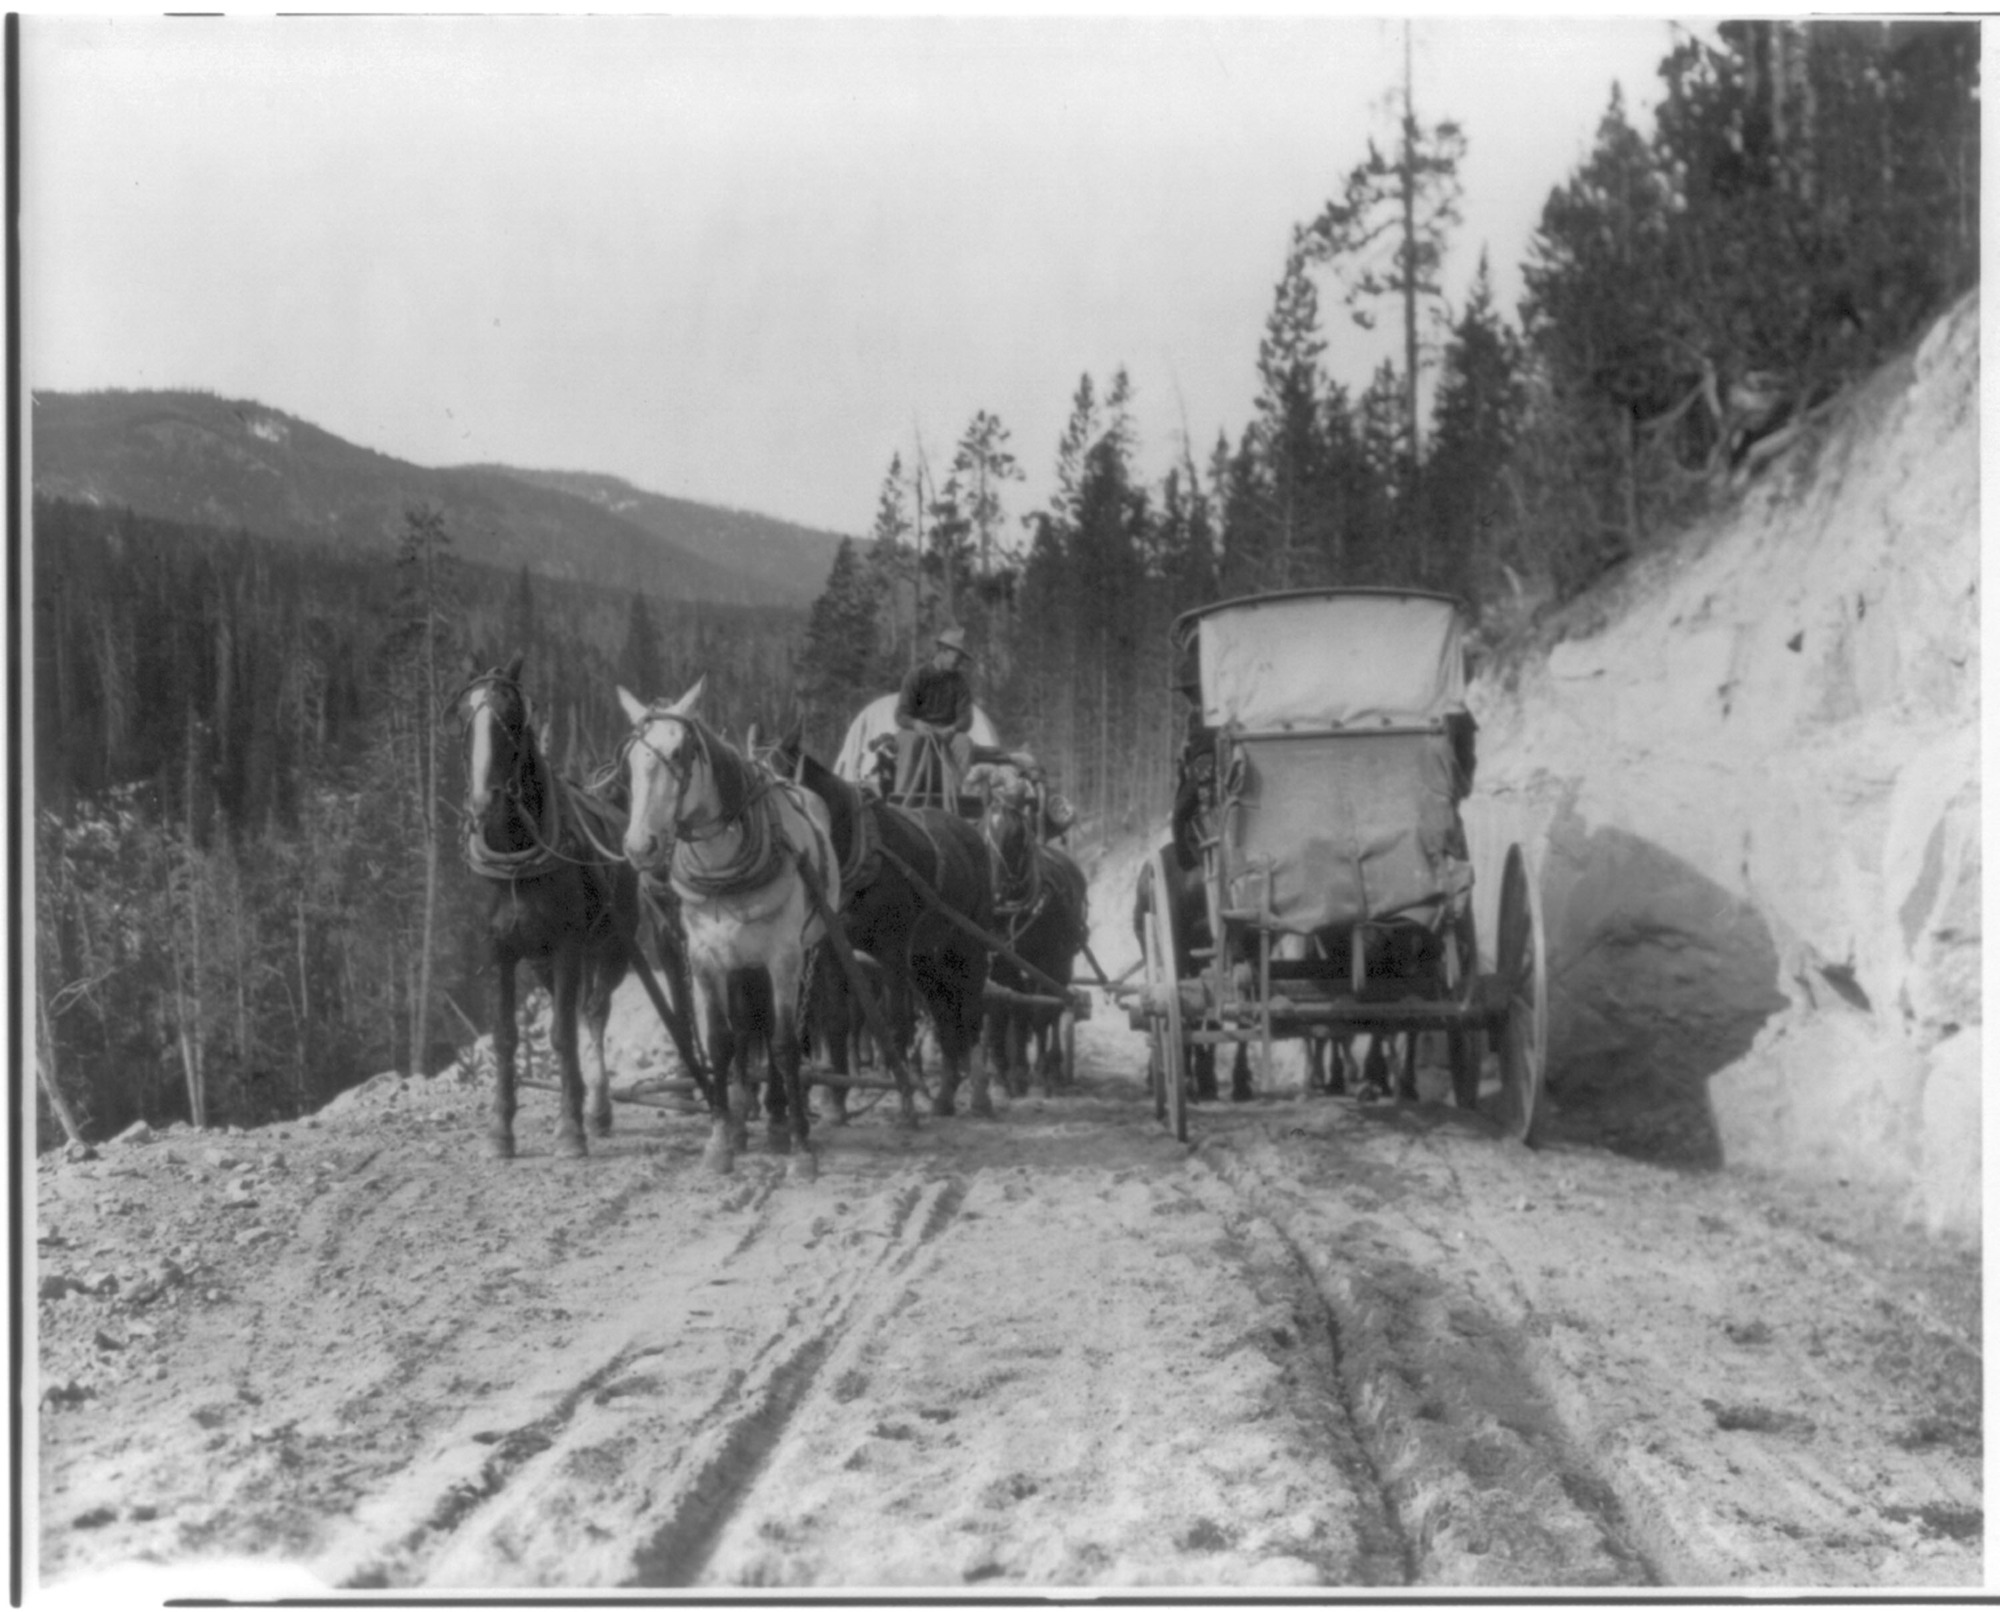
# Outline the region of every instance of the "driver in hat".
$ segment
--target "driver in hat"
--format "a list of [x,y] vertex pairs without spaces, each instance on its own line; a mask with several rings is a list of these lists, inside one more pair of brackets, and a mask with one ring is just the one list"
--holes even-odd
[[970,735],[974,707],[967,669],[972,663],[963,628],[952,626],[938,633],[932,659],[911,669],[901,685],[896,710],[896,796],[906,795],[925,739],[934,739],[949,757],[952,776],[948,785],[953,791],[972,761],[974,748]]

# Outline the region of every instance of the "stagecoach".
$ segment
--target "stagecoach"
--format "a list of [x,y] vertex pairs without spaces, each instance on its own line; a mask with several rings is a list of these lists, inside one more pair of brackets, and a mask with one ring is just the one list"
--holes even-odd
[[1305,1037],[1326,1044],[1427,1032],[1443,1034],[1456,1104],[1479,1104],[1483,1045],[1490,1039],[1501,1071],[1495,1113],[1507,1134],[1532,1144],[1541,1119],[1548,1008],[1543,926],[1537,889],[1520,846],[1509,846],[1500,874],[1499,918],[1490,951],[1482,952],[1472,913],[1473,870],[1458,806],[1472,784],[1472,722],[1465,706],[1464,613],[1455,599],[1425,591],[1349,588],[1272,593],[1188,611],[1173,626],[1178,686],[1189,702],[1171,842],[1154,856],[1136,915],[1143,946],[1143,985],[1125,994],[1132,1025],[1150,1035],[1156,1111],[1181,1141],[1188,1137],[1188,1071],[1196,1049],[1256,1047],[1268,1076],[1274,1040]]

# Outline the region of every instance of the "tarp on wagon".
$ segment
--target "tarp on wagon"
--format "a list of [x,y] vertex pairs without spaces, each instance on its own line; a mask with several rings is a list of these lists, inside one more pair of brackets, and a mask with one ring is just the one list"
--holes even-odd
[[1225,903],[1239,922],[1280,933],[1309,934],[1331,927],[1404,916],[1470,890],[1472,875],[1456,804],[1454,765],[1449,738],[1441,733],[1366,732],[1246,739],[1236,746],[1222,794],[1221,853]]
[[[850,782],[859,783],[872,774],[873,764],[868,751],[878,737],[896,732],[895,715],[899,695],[890,693],[870,702],[852,721],[834,762],[835,774]],[[975,745],[998,749],[1000,742],[991,721],[975,702],[969,736]]]
[[1230,725],[1247,731],[1427,725],[1464,706],[1463,620],[1455,601],[1438,595],[1358,591],[1277,595],[1236,601],[1198,613],[1188,625],[1198,658],[1202,722],[1214,727]]

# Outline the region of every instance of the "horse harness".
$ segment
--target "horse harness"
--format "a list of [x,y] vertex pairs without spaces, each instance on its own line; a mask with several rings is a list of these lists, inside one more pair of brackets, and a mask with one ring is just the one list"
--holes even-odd
[[[622,853],[606,845],[600,835],[616,840],[623,827],[614,832],[616,809],[562,777],[544,762],[540,768],[544,785],[539,816],[529,809],[526,794],[530,763],[542,760],[533,733],[529,699],[518,683],[497,669],[473,677],[454,694],[454,703],[480,687],[506,687],[519,699],[523,716],[510,773],[501,790],[531,842],[519,851],[499,851],[489,844],[476,816],[468,808],[461,850],[468,868],[480,878],[511,883],[543,876],[562,866],[607,867],[623,861]],[[569,855],[572,828],[596,855],[586,858]]]
[[[826,841],[825,834],[803,806],[803,791],[762,766],[744,762],[723,746],[700,720],[685,714],[672,714],[658,704],[630,731],[621,749],[621,759],[634,746],[643,746],[677,779],[683,800],[697,760],[669,754],[653,744],[646,731],[654,719],[670,715],[694,738],[700,757],[721,790],[726,770],[743,786],[741,801],[703,824],[678,814],[671,826],[675,840],[668,877],[673,890],[684,899],[703,902],[760,888],[776,877],[788,851],[804,854],[786,842],[777,822],[780,792],[790,793],[795,808],[819,840]],[[697,848],[741,824],[743,839],[736,853],[721,865],[704,864],[696,859]],[[727,770],[717,762],[718,753],[730,757]],[[823,845],[831,863],[831,843]]]
[[1046,907],[1055,889],[1048,873],[1048,859],[1019,809],[1007,805],[1019,823],[1027,850],[1026,867],[1016,876],[1008,869],[1005,858],[989,833],[983,835],[995,866],[995,916],[1006,920],[1008,941],[1012,943],[1031,927]]

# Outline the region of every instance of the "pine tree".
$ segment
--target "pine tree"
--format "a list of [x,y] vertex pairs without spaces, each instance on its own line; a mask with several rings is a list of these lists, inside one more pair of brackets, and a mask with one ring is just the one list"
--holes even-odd
[[874,579],[850,539],[840,541],[826,588],[812,606],[798,663],[799,692],[807,723],[809,746],[821,755],[830,755],[854,714],[894,679],[893,667],[884,666],[877,651],[875,629],[880,607]]
[[1432,451],[1421,472],[1429,484],[1424,506],[1432,525],[1432,582],[1460,593],[1471,591],[1473,559],[1502,516],[1503,477],[1523,408],[1518,341],[1494,310],[1488,262],[1484,253],[1467,303],[1445,350],[1437,397]]
[[879,494],[868,559],[871,587],[879,608],[874,633],[884,669],[905,668],[916,663],[917,603],[915,557],[909,545],[913,529],[904,504],[903,468],[899,454],[894,453]]
[[1058,522],[1073,523],[1077,515],[1085,469],[1084,459],[1101,430],[1093,383],[1088,373],[1083,373],[1073,395],[1070,415],[1058,444],[1056,473],[1057,491],[1052,501],[1051,514]]
[[630,596],[624,639],[616,664],[615,681],[642,699],[651,700],[669,691],[661,660],[659,638],[645,592],[634,590]]
[[420,841],[423,899],[409,1000],[410,1016],[409,1072],[422,1072],[429,1037],[440,865],[442,784],[440,774],[438,718],[444,691],[443,669],[455,648],[458,577],[442,512],[429,506],[408,509],[397,561],[403,580],[395,643],[400,652],[397,681],[410,758],[410,798]]
[[1700,354],[1690,345],[1686,282],[1674,284],[1673,185],[1625,114],[1622,95],[1615,87],[1593,149],[1582,168],[1549,196],[1524,269],[1526,337],[1545,375],[1550,404],[1538,416],[1546,422],[1565,421],[1572,432],[1570,474],[1587,479],[1601,508],[1616,512],[1611,533],[1593,532],[1589,540],[1609,553],[1631,552],[1641,540],[1637,422],[1664,416],[1679,402],[1699,398],[1702,375]]
[[1420,362],[1418,331],[1421,304],[1442,297],[1439,273],[1450,230],[1458,224],[1459,166],[1466,144],[1459,126],[1449,119],[1427,127],[1415,115],[1406,23],[1403,104],[1394,154],[1384,153],[1371,139],[1366,159],[1349,172],[1339,200],[1328,202],[1305,234],[1317,261],[1331,262],[1342,281],[1353,318],[1365,328],[1373,327],[1372,301],[1387,296],[1400,301],[1404,327],[1403,428],[1407,438],[1406,464],[1413,469],[1422,456],[1417,403]]
[[524,563],[519,569],[505,609],[502,626],[500,651],[504,655],[519,651],[533,658],[536,645],[537,615],[530,567]]
[[1390,360],[1380,362],[1359,406],[1356,447],[1368,494],[1354,526],[1355,580],[1395,585],[1415,585],[1421,572],[1421,558],[1409,536],[1409,506],[1401,495],[1411,482],[1407,435],[1404,429],[1406,399],[1402,381]]
[[937,631],[949,624],[963,625],[966,612],[962,599],[978,558],[973,544],[974,524],[965,505],[966,492],[955,470],[935,492],[926,507],[930,525],[921,562],[923,574],[933,580],[941,611],[926,627]]
[[1008,447],[1009,433],[998,417],[979,410],[958,443],[952,464],[953,476],[966,478],[966,516],[975,535],[977,574],[984,579],[994,571],[997,540],[1004,512],[1000,492],[1005,482],[1023,480],[1024,473]]
[[1303,232],[1296,229],[1257,354],[1260,389],[1254,405],[1269,537],[1265,571],[1269,586],[1284,589],[1305,580],[1312,556],[1326,551],[1338,566],[1340,533],[1325,522],[1326,452],[1320,429],[1323,383],[1318,361],[1326,346],[1319,330],[1317,291],[1307,271],[1308,250]]

